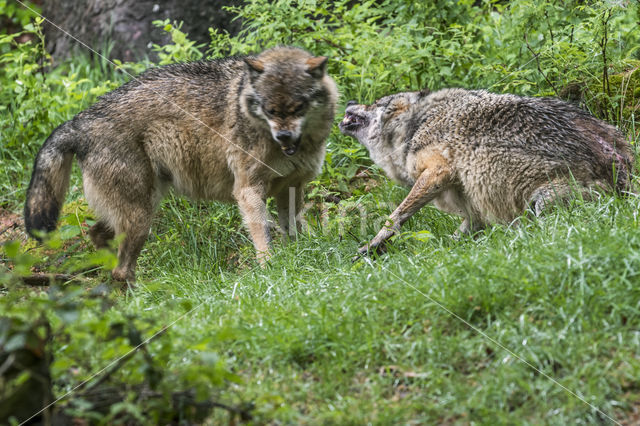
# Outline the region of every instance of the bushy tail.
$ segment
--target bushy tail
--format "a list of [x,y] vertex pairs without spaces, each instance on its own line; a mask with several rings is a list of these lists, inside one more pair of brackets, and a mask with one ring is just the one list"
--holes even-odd
[[36,157],[30,182],[27,192],[24,214],[26,230],[33,237],[39,240],[39,231],[48,232],[53,231],[56,227],[59,213],[63,203],[68,186],[75,147],[74,135],[69,121],[56,128],[42,146]]

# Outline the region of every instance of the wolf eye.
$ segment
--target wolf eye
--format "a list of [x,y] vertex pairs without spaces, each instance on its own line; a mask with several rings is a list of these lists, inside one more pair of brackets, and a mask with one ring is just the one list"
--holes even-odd
[[275,109],[273,108],[268,108],[270,109],[266,109],[265,112],[270,116],[274,116],[276,113]]
[[304,103],[301,103],[294,107],[294,109],[293,113],[296,114],[302,112],[302,111],[304,108]]

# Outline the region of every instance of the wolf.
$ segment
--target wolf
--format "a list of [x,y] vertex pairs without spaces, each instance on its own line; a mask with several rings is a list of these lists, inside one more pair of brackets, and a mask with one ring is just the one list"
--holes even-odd
[[103,96],[94,104],[54,130],[37,153],[27,194],[24,213],[27,232],[33,236],[54,230],[68,186],[73,156],[77,158],[81,169],[85,197],[99,219],[88,233],[97,247],[105,247],[116,235],[125,234],[118,248],[118,264],[111,276],[118,281],[134,281],[136,261],[150,230],[152,214],[169,188],[194,199],[236,202],[253,241],[259,261],[264,264],[270,253],[270,236],[266,198],[275,197],[281,227],[288,233],[299,223],[304,187],[320,170],[325,156],[325,141],[332,127],[338,95],[336,84],[327,72],[327,58],[294,47],[280,46],[258,54],[170,65],[150,69],[131,81]]
[[399,93],[383,97],[369,106],[349,101],[339,127],[342,133],[354,137],[367,148],[372,159],[391,179],[411,188],[408,195],[389,217],[385,225],[369,243],[359,249],[358,255],[385,251],[385,241],[398,232],[402,224],[428,203],[445,212],[461,216],[463,220],[456,234],[472,234],[492,223],[509,223],[530,208],[537,216],[548,206],[558,200],[563,200],[577,191],[589,198],[594,190],[625,192],[631,189],[631,180],[635,159],[630,145],[615,127],[597,119],[575,106],[555,98],[525,97],[509,94],[496,94],[486,91],[450,88],[432,92],[428,90]]

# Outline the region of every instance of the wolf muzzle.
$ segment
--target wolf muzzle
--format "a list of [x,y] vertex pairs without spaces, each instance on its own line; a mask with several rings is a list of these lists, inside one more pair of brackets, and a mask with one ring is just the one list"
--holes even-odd
[[288,156],[292,156],[297,152],[300,141],[300,137],[295,137],[291,131],[285,130],[283,131],[279,131],[276,133],[274,138],[281,148],[284,154]]
[[366,116],[362,115],[358,112],[358,106],[355,101],[350,101],[347,103],[347,107],[345,111],[345,115],[343,119],[339,124],[339,128],[343,133],[348,132],[352,132],[356,131],[360,128],[368,125],[368,121]]

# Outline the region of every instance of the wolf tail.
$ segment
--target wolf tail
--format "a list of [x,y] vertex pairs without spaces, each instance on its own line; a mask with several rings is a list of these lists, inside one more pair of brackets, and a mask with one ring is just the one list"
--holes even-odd
[[24,213],[26,230],[33,238],[40,239],[39,232],[52,232],[56,227],[58,216],[68,188],[71,171],[73,156],[76,150],[76,135],[71,126],[71,122],[66,122],[55,129],[40,149],[36,157],[30,182],[27,192]]

